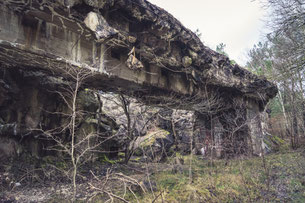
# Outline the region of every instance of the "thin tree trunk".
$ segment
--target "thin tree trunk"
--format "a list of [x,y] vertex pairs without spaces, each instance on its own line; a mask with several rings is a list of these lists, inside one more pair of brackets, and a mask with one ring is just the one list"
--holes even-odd
[[289,131],[288,119],[286,111],[284,104],[283,98],[281,92],[282,91],[278,91],[278,96],[279,100],[282,110],[284,117],[285,126],[284,133],[285,131],[287,135],[287,131]]
[[293,77],[291,77],[292,87],[292,93],[290,95],[291,99],[292,113],[292,121],[291,130],[291,134],[293,141],[291,144],[293,149],[297,148],[298,142],[298,124],[297,117],[295,97],[296,97],[295,92],[295,82]]
[[73,166],[73,175],[72,179],[73,185],[73,202],[75,201],[76,197],[76,181],[77,167],[77,163],[75,155],[75,142],[76,136],[75,136],[76,118],[76,102],[79,89],[79,82],[80,78],[78,73],[76,76],[76,81],[75,88],[73,92],[72,109],[72,113],[71,132],[71,158]]
[[193,116],[193,125],[191,130],[190,145],[190,158],[189,173],[189,183],[190,185],[193,181],[192,173],[192,169],[193,153],[193,141],[195,125],[194,124],[195,119]]
[[298,72],[298,80],[301,92],[300,96],[301,95],[302,102],[301,100],[301,107],[302,111],[301,109],[302,118],[303,122],[302,123],[303,135],[305,132],[305,98],[304,94],[305,96],[305,92],[304,90],[302,77],[300,72]]
[[171,118],[172,132],[173,130],[174,142],[175,150],[178,150],[178,139],[175,127],[175,123],[173,118]]
[[129,103],[123,95],[121,93],[120,98],[122,105],[122,107],[124,111],[124,113],[127,119],[127,139],[130,140],[126,143],[125,150],[125,159],[124,161],[126,165],[129,161],[131,157],[133,149],[133,145],[131,150],[129,144],[133,141],[133,138],[131,130],[131,121],[129,109]]

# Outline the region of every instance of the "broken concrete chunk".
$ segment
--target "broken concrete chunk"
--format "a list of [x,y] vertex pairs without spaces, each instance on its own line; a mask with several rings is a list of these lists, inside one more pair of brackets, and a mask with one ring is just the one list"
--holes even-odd
[[85,19],[84,22],[88,28],[92,30],[92,31],[96,31],[97,29],[98,23],[99,25],[98,14],[94,13],[95,12],[90,12]]
[[139,61],[136,57],[135,52],[135,48],[134,46],[128,54],[129,56],[126,62],[126,66],[131,69],[134,70],[135,70],[139,69],[144,68],[144,67],[141,61]]
[[133,36],[128,36],[128,42],[132,44],[134,44],[136,42],[137,38]]
[[141,61],[138,60],[135,56],[136,55],[130,54],[126,62],[127,67],[133,70],[136,70],[144,68],[144,66]]
[[94,12],[89,12],[87,15],[87,16],[84,21],[85,25],[91,30],[95,33],[96,37],[99,42],[102,42],[107,39],[112,37],[117,34],[118,34],[118,31],[110,26],[109,25],[105,19],[104,20],[103,16]]
[[188,51],[190,56],[193,60],[196,60],[198,58],[198,54],[195,52],[189,49]]
[[186,68],[192,65],[192,58],[191,58],[188,56],[184,56],[182,59],[182,65]]
[[100,8],[102,9],[107,6],[113,6],[114,2],[114,0],[82,0],[88,5],[96,8]]

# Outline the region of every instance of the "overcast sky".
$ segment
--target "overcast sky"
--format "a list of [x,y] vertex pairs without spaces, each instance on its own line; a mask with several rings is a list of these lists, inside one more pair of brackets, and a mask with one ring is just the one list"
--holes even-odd
[[148,0],[152,3],[166,10],[178,19],[185,26],[193,31],[194,31],[198,28],[202,34],[201,38],[204,44],[215,50],[217,45],[220,43],[226,44],[225,51],[229,54],[230,58],[236,60],[240,65],[244,65],[246,60],[247,52],[253,45],[258,43],[262,39],[263,33],[267,32],[263,20],[266,15],[266,11],[259,5],[258,1],[244,0]]

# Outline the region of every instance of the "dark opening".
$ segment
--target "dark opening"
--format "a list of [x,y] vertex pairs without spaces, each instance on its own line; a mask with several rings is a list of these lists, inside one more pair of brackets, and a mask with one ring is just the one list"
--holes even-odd
[[111,50],[111,57],[116,59],[120,60],[120,53],[119,52],[115,50]]

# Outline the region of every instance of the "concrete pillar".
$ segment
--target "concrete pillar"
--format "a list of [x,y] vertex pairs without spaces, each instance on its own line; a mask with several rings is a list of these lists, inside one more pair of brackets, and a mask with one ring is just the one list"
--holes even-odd
[[232,156],[239,154],[245,154],[250,153],[258,155],[265,151],[263,141],[264,134],[262,126],[261,114],[259,104],[252,100],[244,100],[241,98],[234,101],[232,108],[222,112],[218,112],[217,115],[209,116],[205,114],[195,113],[194,130],[194,141],[196,150],[199,151],[202,147],[206,147],[207,154],[215,157]]
[[260,155],[263,151],[265,149],[262,149],[263,145],[263,131],[261,121],[259,105],[256,102],[252,101],[248,101],[247,106],[247,117],[249,132],[250,143],[249,143],[252,149],[252,153],[258,155]]
[[213,131],[214,137],[214,144],[212,152],[213,154],[214,152],[215,156],[219,158],[223,156],[223,138],[225,134],[225,131],[223,126],[220,122],[218,117],[216,117],[213,122],[214,132]]

